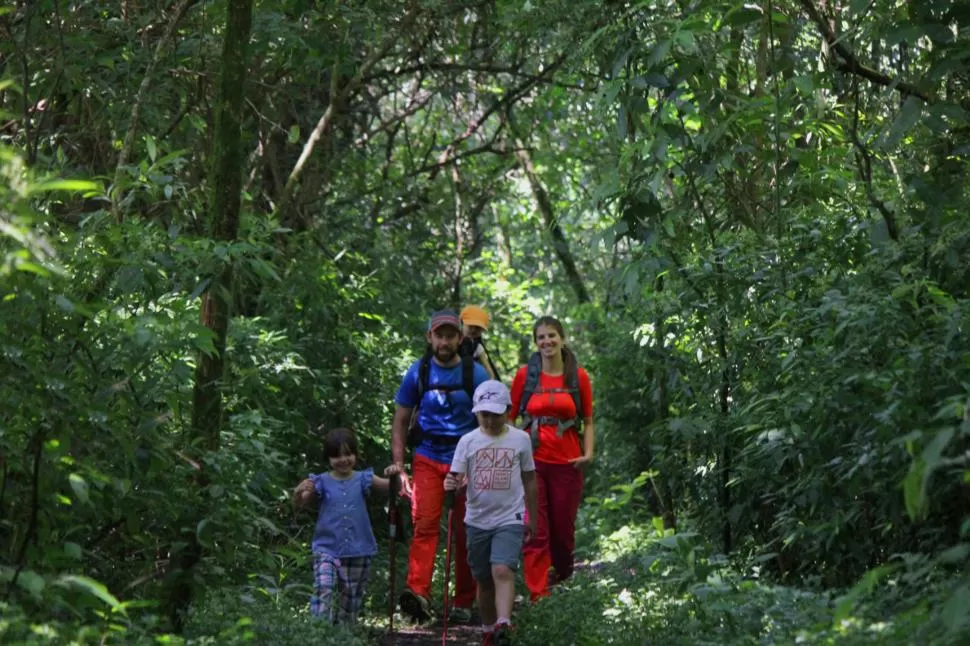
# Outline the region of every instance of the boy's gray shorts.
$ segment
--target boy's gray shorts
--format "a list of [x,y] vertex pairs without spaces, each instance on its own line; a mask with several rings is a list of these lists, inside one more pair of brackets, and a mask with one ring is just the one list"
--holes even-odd
[[486,581],[491,579],[491,565],[505,565],[514,571],[518,569],[524,540],[525,528],[523,524],[510,524],[487,530],[466,524],[468,562],[473,575],[476,581]]

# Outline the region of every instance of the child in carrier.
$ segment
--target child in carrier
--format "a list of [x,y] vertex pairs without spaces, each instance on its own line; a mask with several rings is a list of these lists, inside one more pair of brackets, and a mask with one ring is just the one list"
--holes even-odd
[[[475,390],[472,410],[477,416],[479,427],[461,438],[457,445],[451,469],[443,484],[446,491],[456,491],[463,479],[467,481],[466,523],[468,562],[478,586],[479,611],[484,625],[484,644],[506,646],[511,643],[511,616],[515,593],[515,572],[518,568],[524,539],[535,533],[537,513],[537,488],[531,442],[528,434],[507,424],[511,401],[507,387],[499,381],[491,380],[483,383]],[[523,518],[528,508],[528,525]]]
[[[313,504],[318,505],[318,515],[312,542],[313,564],[313,591],[310,607],[312,615],[323,618],[335,624],[355,624],[360,610],[372,560],[378,550],[367,510],[366,499],[373,487],[382,492],[389,490],[389,479],[375,476],[372,469],[355,471],[358,449],[356,436],[349,429],[337,428],[327,434],[324,447],[330,466],[330,472],[310,475],[297,486],[293,494],[293,505],[298,508]],[[384,476],[393,476],[400,471],[393,465],[385,469]]]
[[497,369],[485,346],[484,335],[488,328],[490,318],[486,311],[479,306],[468,305],[461,311],[460,316],[464,338],[460,347],[460,355],[465,356],[471,356],[485,368],[491,379],[500,380]]

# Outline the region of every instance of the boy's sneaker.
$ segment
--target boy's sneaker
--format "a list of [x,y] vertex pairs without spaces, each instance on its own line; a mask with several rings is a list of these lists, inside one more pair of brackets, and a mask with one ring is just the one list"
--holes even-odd
[[472,616],[471,609],[458,607],[453,607],[449,610],[448,617],[449,624],[466,624],[471,622]]
[[495,646],[512,646],[512,625],[505,623],[497,624],[493,633],[492,634],[492,640],[491,644]]
[[428,621],[432,617],[429,600],[419,595],[407,587],[399,597],[400,609],[417,623]]

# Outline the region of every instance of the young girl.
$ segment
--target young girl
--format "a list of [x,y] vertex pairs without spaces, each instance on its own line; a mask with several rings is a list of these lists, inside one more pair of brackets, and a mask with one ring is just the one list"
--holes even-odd
[[[332,471],[322,474],[311,474],[296,487],[293,496],[294,505],[300,508],[312,503],[318,504],[318,516],[312,542],[314,573],[313,595],[311,599],[311,615],[325,618],[333,623],[355,624],[361,606],[372,559],[378,549],[369,518],[365,499],[372,487],[382,491],[388,491],[389,479],[375,476],[372,469],[355,471],[358,449],[357,440],[353,432],[343,427],[328,432],[325,441],[325,453]],[[393,476],[399,472],[394,465],[385,468],[384,476]]]

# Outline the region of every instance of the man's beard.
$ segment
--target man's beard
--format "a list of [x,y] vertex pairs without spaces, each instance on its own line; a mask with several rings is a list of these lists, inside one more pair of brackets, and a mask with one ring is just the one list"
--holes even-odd
[[457,354],[456,350],[449,348],[439,348],[435,350],[435,356],[439,362],[446,363],[452,361]]

